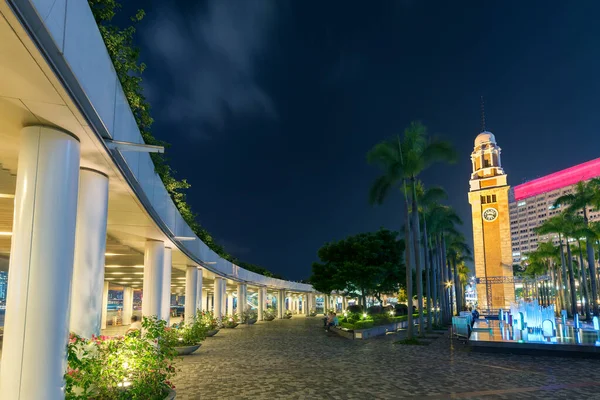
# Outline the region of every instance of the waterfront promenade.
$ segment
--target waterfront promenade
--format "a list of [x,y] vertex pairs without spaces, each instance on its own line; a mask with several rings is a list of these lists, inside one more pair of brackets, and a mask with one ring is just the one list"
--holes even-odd
[[215,337],[206,339],[197,353],[186,357],[178,365],[181,369],[175,381],[179,400],[204,399],[401,399],[405,398],[434,399],[533,399],[600,398],[600,364],[595,360],[474,353],[459,345],[454,346],[447,335],[434,340],[427,346],[410,346],[394,344],[400,337],[395,335],[363,341],[350,341],[332,333],[326,334],[322,328],[320,318],[295,317],[291,319],[259,323],[253,326],[240,326],[233,330],[222,329]]

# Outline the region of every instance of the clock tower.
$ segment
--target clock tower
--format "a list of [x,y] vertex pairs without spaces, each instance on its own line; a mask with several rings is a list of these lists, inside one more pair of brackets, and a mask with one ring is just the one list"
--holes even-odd
[[507,176],[501,167],[500,150],[492,133],[482,129],[481,133],[475,138],[474,149],[471,155],[472,167],[472,172],[470,180],[469,202],[472,208],[475,272],[477,280],[477,291],[479,308],[495,310],[509,307],[511,302],[515,302],[515,296],[512,263],[512,251],[509,212],[509,206]]

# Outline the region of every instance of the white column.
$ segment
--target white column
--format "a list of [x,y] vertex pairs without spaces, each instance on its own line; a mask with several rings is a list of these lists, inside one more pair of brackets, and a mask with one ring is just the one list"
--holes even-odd
[[104,267],[106,240],[107,208],[108,200],[108,177],[101,172],[85,168],[80,169],[74,258],[73,279],[71,294],[70,331],[86,338],[100,334],[102,313],[102,283],[104,279]]
[[222,278],[218,277],[215,277],[214,284],[214,298],[213,296],[214,318],[219,319],[223,317],[221,303],[222,305]]
[[171,304],[171,293],[172,259],[172,249],[167,247],[164,248],[163,263],[163,278],[161,292],[161,318],[167,322],[167,325],[169,325],[170,318]]
[[64,376],[69,324],[69,302],[73,272],[80,159],[80,145],[78,140],[70,134],[53,128],[38,126],[22,128],[20,140],[14,206],[14,215],[9,268],[7,301],[4,331],[3,349],[0,371],[0,391],[2,399],[63,399]]
[[201,268],[197,268],[198,270],[196,284],[196,310],[200,312],[204,310],[205,306],[203,306],[203,291],[202,287],[203,283],[203,269]]
[[213,293],[210,294],[208,298],[209,305],[208,307],[209,311],[215,312],[214,305],[214,287],[213,289]]
[[278,310],[278,318],[281,319],[283,318],[285,307],[285,291],[281,289],[278,292],[277,302],[278,302],[277,306]]
[[258,287],[258,300],[257,309],[258,321],[262,321],[263,319],[263,311],[265,307],[266,293],[265,294],[266,288],[262,287]]
[[142,316],[160,316],[161,312],[162,296],[161,296],[163,281],[164,255],[164,243],[161,241],[147,240],[145,245],[144,264],[143,299],[142,300]]
[[202,310],[205,311],[210,311],[211,309],[210,305],[208,304],[209,294],[208,290],[204,290],[203,288],[202,295]]
[[238,283],[237,288],[237,307],[236,312],[238,316],[238,318],[241,322],[243,311],[244,311],[243,290],[243,285],[242,283]]
[[107,327],[107,323],[108,301],[109,283],[108,281],[104,281],[103,286],[102,296],[101,317],[101,329],[106,329]]
[[124,287],[123,294],[123,302],[122,325],[131,325],[131,319],[133,311],[133,287]]
[[222,315],[226,315],[226,297],[225,292],[226,294],[226,283],[227,285],[226,279],[222,279],[222,289],[221,294],[222,292],[221,303],[221,311]]
[[197,284],[197,280],[198,270],[195,265],[193,266],[187,266],[186,269],[185,306],[185,323],[190,324],[194,321],[196,314]]
[[227,300],[226,311],[227,315],[233,315],[233,294],[232,292],[228,292],[227,295]]

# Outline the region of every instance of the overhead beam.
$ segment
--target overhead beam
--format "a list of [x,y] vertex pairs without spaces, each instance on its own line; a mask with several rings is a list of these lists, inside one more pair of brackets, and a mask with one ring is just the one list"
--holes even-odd
[[109,139],[105,139],[104,141],[108,148],[112,150],[129,151],[137,152],[156,153],[164,153],[164,146],[158,146],[154,145],[142,144],[130,142],[117,141]]

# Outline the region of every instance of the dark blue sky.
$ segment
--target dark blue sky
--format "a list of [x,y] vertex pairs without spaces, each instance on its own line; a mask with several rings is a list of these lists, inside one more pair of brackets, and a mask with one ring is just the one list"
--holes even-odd
[[470,207],[467,200],[470,165],[469,156],[480,125],[479,96],[486,96],[487,127],[496,135],[511,185],[599,156],[598,105],[600,58],[600,2],[587,1],[569,5],[561,1],[461,1],[325,1],[223,0],[163,2],[155,0],[140,2],[148,15],[138,31],[143,60],[149,65],[144,77],[153,110],[155,135],[173,144],[168,151],[173,167],[192,184],[187,197],[203,224],[233,255],[293,279],[307,279],[318,249],[324,242],[383,227],[398,229],[402,223],[400,195],[393,196],[384,206],[373,207],[368,204],[368,188],[379,172],[365,163],[365,154],[375,143],[402,131],[411,120],[422,120],[432,132],[454,142],[461,160],[453,166],[436,166],[423,177],[427,185],[444,185],[450,196],[448,203],[455,207],[466,223],[464,230],[470,240]]

